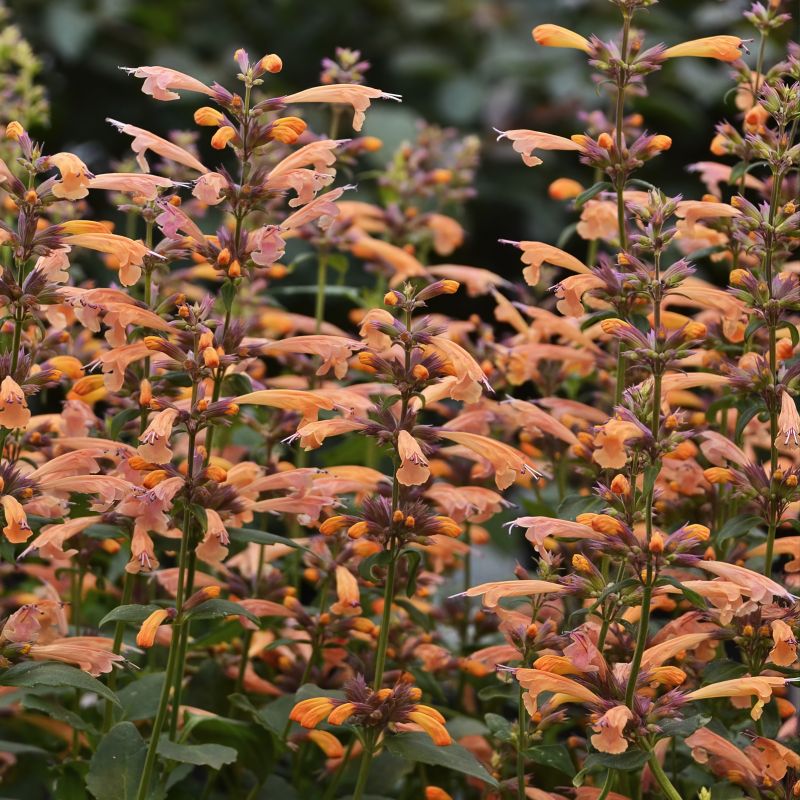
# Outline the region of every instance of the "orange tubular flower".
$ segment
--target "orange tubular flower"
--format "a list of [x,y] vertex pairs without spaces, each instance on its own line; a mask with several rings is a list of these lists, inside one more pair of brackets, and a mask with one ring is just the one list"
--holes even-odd
[[452,739],[444,725],[445,720],[439,712],[429,706],[418,704],[408,714],[408,719],[416,724],[424,730],[430,737],[436,746],[447,746],[452,743]]
[[186,90],[210,95],[214,95],[214,90],[187,74],[163,66],[142,66],[134,68],[121,67],[122,70],[138,78],[145,78],[142,87],[142,92],[158,100],[167,101],[177,100],[180,96],[175,90]]
[[591,43],[583,36],[569,29],[553,24],[542,24],[535,27],[532,31],[532,35],[536,43],[542,46],[575,49],[588,53],[592,51]]
[[330,714],[335,705],[334,701],[330,698],[320,697],[316,697],[300,701],[292,708],[289,719],[296,722],[302,726],[308,728],[313,728]]
[[142,624],[137,635],[136,640],[137,646],[144,648],[149,648],[153,646],[158,629],[170,616],[170,609],[158,609],[150,614]]
[[740,57],[743,40],[738,37],[729,35],[719,35],[692,40],[667,48],[661,55],[662,59],[690,56],[712,58],[730,63]]

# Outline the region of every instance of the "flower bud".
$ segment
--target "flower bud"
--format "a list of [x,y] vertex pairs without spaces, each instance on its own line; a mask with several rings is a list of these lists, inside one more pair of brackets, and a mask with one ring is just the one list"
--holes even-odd
[[225,117],[219,110],[209,107],[200,107],[194,113],[194,121],[197,125],[204,126],[212,126],[217,127],[223,124]]
[[614,145],[613,137],[606,132],[604,132],[599,135],[597,142],[598,146],[604,149],[609,150],[613,149]]
[[263,56],[259,63],[261,70],[274,74],[281,72],[283,65],[282,59],[275,53]]
[[211,146],[215,149],[221,150],[225,148],[229,142],[237,136],[236,130],[229,125],[224,125],[218,129],[212,137],[211,142]]
[[17,140],[26,133],[20,122],[15,120],[8,123],[6,127],[5,134],[7,139]]
[[625,496],[629,496],[631,491],[631,486],[627,477],[618,473],[613,479],[610,486],[611,491],[615,494]]
[[212,585],[204,587],[189,597],[182,606],[182,611],[187,611],[196,607],[209,600],[218,598],[221,591],[221,587],[217,585]]

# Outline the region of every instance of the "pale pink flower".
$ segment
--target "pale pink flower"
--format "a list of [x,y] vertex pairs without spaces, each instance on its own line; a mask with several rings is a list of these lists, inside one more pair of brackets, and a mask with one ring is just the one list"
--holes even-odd
[[623,753],[628,749],[629,743],[623,736],[624,729],[629,721],[633,718],[633,713],[626,705],[616,705],[607,711],[592,727],[596,734],[591,737],[592,745],[601,752],[616,754]]
[[350,104],[354,109],[353,128],[357,131],[361,130],[365,117],[365,112],[373,99],[386,99],[401,102],[401,95],[386,93],[374,88],[355,84],[331,84],[311,88],[283,97],[283,102],[287,104],[310,102],[320,102],[338,104]]
[[355,351],[362,349],[364,345],[360,342],[342,337],[322,334],[292,337],[280,340],[259,347],[261,354],[275,357],[290,354],[299,354],[316,355],[322,359],[322,363],[316,372],[319,376],[326,375],[332,368],[337,378],[341,379],[347,374],[348,360]]
[[18,544],[26,541],[30,538],[32,531],[28,522],[24,509],[17,499],[10,495],[3,495],[0,501],[4,512],[6,524],[3,528],[3,532],[9,542],[13,544]]
[[224,199],[222,191],[227,187],[228,183],[224,176],[216,172],[210,171],[202,175],[195,181],[192,193],[196,198],[207,205],[216,205]]
[[210,96],[214,96],[214,90],[189,75],[170,68],[159,66],[141,66],[135,68],[119,67],[124,71],[138,78],[144,78],[142,92],[158,100],[166,101],[177,100],[180,96],[175,90],[183,90],[206,94]]
[[228,555],[228,546],[230,541],[228,532],[218,512],[213,509],[206,508],[207,527],[203,540],[197,545],[196,550],[197,557],[205,563],[218,568]]
[[87,528],[99,521],[99,517],[93,516],[85,516],[68,520],[62,523],[43,526],[37,536],[17,558],[22,559],[38,549],[41,558],[60,560],[74,556],[79,551],[75,549],[64,550],[64,545],[66,541],[76,535],[81,533]]
[[675,213],[677,217],[686,221],[686,225],[690,228],[703,219],[723,219],[741,216],[741,211],[726,203],[705,201],[687,200],[678,202]]
[[110,672],[116,666],[121,666],[125,659],[123,655],[112,653],[113,640],[105,637],[83,636],[57,638],[46,644],[32,644],[27,654],[31,659],[38,661],[57,661],[75,665],[82,670],[94,676]]
[[558,248],[544,242],[530,241],[524,241],[516,242],[508,240],[499,240],[503,243],[511,244],[522,250],[521,261],[528,266],[523,271],[523,277],[529,286],[537,286],[540,279],[540,272],[542,265],[547,264],[568,269],[576,273],[589,273],[589,268],[573,256]]
[[172,239],[180,240],[179,232],[186,234],[197,243],[205,246],[206,240],[200,228],[195,224],[185,212],[170,203],[163,203],[161,207],[161,212],[156,218],[156,223],[161,229],[165,236]]
[[788,600],[795,600],[794,596],[776,582],[765,576],[743,567],[733,564],[716,561],[703,560],[698,563],[698,567],[740,586],[749,593],[752,600],[756,602],[772,602],[773,597],[778,597]]
[[557,309],[566,316],[581,317],[585,312],[582,302],[583,296],[586,292],[605,287],[605,282],[598,276],[590,273],[568,276],[554,287],[556,297],[558,298]]
[[[66,236],[63,241],[65,245],[82,247],[111,255],[118,261],[120,281],[124,286],[132,286],[141,278],[144,256],[152,253],[142,242],[129,239],[129,238],[108,232],[97,232],[72,235]],[[69,223],[64,223],[62,227],[68,228]]]
[[350,249],[354,256],[360,259],[382,263],[395,271],[389,282],[390,287],[394,287],[408,279],[418,277],[422,277],[427,274],[425,268],[418,259],[404,249],[388,242],[365,235],[360,235],[352,244]]
[[297,431],[289,440],[299,439],[301,447],[306,450],[316,449],[321,446],[327,437],[355,431],[363,430],[367,423],[356,419],[339,417],[326,420],[311,422],[300,426]]
[[800,418],[794,398],[785,390],[781,393],[781,409],[778,421],[779,433],[779,437],[784,437],[783,445],[789,445],[791,441],[794,446],[799,446],[798,432],[800,432]]
[[553,582],[541,580],[525,580],[498,581],[486,583],[470,588],[464,592],[454,596],[483,597],[483,605],[488,609],[493,609],[498,606],[500,600],[507,597],[531,597],[546,594],[562,594],[566,591],[566,587]]
[[126,369],[134,362],[150,356],[151,352],[143,342],[137,342],[112,349],[102,354],[89,366],[100,365],[103,373],[105,385],[109,391],[116,392],[122,388]]
[[549,538],[564,539],[568,540],[593,539],[598,538],[598,533],[587,525],[573,521],[541,516],[524,516],[507,523],[510,528],[518,527],[525,528],[525,537],[541,555],[546,549],[545,541]]

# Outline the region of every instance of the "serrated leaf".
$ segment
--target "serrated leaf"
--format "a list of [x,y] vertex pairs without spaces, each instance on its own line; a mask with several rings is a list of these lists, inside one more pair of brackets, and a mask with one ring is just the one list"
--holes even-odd
[[84,691],[93,692],[119,706],[118,698],[111,690],[95,678],[77,668],[57,662],[34,662],[30,661],[16,664],[0,674],[0,685],[29,688],[42,686],[51,687],[70,687]]
[[182,744],[173,742],[163,736],[159,741],[157,753],[161,756],[172,761],[199,766],[208,766],[215,770],[219,770],[226,764],[233,763],[237,758],[237,751],[233,748],[214,743],[202,744]]
[[387,737],[385,741],[386,750],[403,759],[433,766],[441,766],[477,778],[485,783],[494,787],[498,786],[497,782],[467,749],[457,744],[452,744],[444,747],[435,745],[425,733],[410,733]]

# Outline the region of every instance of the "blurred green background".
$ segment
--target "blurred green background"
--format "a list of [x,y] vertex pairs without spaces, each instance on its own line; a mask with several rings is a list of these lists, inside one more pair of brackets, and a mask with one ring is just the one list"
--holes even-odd
[[[357,49],[373,64],[368,83],[403,96],[404,104],[376,103],[369,112],[365,131],[386,141],[380,160],[405,138],[412,137],[416,118],[478,134],[484,146],[476,199],[470,203],[465,220],[470,238],[454,260],[513,274],[519,269],[515,252],[496,243],[498,238],[555,240],[566,221],[563,207],[547,200],[546,189],[552,179],[566,173],[590,184],[588,173],[566,154],[552,153],[542,168],[527,169],[507,143],[495,143],[492,128],[534,128],[568,135],[581,129],[576,112],[604,106],[604,97],[596,92],[581,52],[536,47],[530,29],[545,20],[571,27],[586,35],[614,36],[618,10],[607,0],[258,0],[14,0],[6,5],[45,66],[39,78],[49,93],[52,108],[50,129],[33,132],[46,140],[50,151],[66,148],[79,152],[94,170],[106,169],[109,160],[127,154],[128,138],[115,133],[103,120],[111,116],[162,133],[173,128],[192,128],[192,112],[200,103],[196,95],[172,103],[157,103],[140,92],[141,82],[124,74],[117,66],[165,65],[233,87],[235,70],[231,54],[242,45],[255,57],[274,51],[284,58],[284,72],[270,79],[275,95],[317,84],[321,59],[341,46]],[[699,197],[703,187],[683,169],[687,163],[707,158],[714,122],[735,112],[725,94],[731,85],[728,65],[705,59],[679,59],[650,79],[651,96],[636,101],[650,131],[668,134],[674,141],[672,152],[650,163],[641,176],[670,192]],[[651,43],[673,43],[717,32],[753,36],[740,14],[749,4],[739,0],[665,0],[638,17]],[[779,42],[769,57],[779,57]]]

